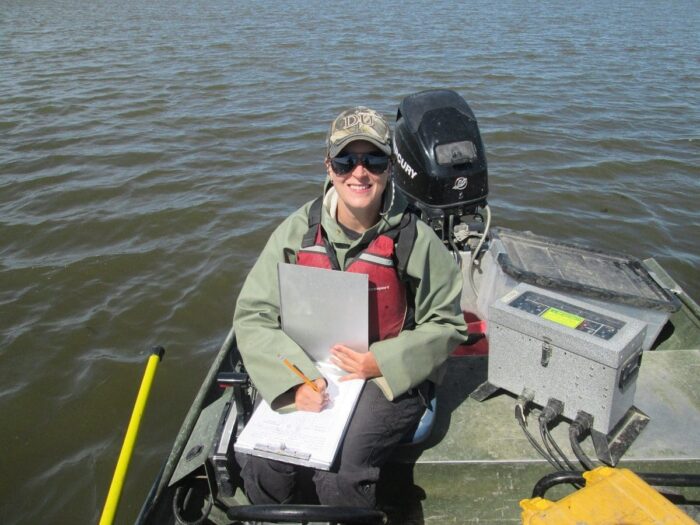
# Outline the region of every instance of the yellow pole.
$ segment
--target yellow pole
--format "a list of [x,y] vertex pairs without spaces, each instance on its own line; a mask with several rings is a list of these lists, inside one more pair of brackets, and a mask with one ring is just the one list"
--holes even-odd
[[164,354],[164,349],[160,347],[154,347],[149,357],[142,381],[133,410],[110,487],[99,525],[111,525],[113,522],[136,439],[138,434],[140,423],[158,364]]

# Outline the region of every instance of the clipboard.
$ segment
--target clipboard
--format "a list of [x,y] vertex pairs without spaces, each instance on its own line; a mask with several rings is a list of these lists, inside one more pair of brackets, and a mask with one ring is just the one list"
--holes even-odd
[[298,411],[284,414],[275,412],[263,399],[258,406],[234,445],[236,451],[289,463],[325,470],[329,470],[333,463],[348,424],[365,383],[363,380],[337,381],[341,376],[332,365],[319,365],[320,369],[327,380],[332,406],[318,413]]
[[299,411],[283,414],[277,413],[262,399],[234,445],[236,451],[289,463],[325,470],[331,468],[364,385],[364,380],[339,381],[345,373],[330,361],[330,347],[341,342],[356,351],[368,351],[368,275],[278,263],[281,326],[284,332],[312,357],[328,384],[328,391],[331,401],[330,406],[318,413]]
[[368,315],[369,309],[368,276],[363,274],[330,270],[284,263],[278,263],[281,326],[282,330],[303,349],[315,362],[328,362],[330,357],[329,348],[335,344],[341,343],[358,352],[368,352]]

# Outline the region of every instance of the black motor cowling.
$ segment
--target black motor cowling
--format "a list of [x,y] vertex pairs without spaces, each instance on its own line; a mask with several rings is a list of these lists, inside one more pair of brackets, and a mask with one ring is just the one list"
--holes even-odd
[[425,213],[428,219],[440,219],[443,223],[448,215],[458,217],[474,212],[480,206],[485,206],[488,193],[486,156],[475,116],[465,100],[453,90],[437,89],[419,92],[405,97],[399,105],[395,130],[395,150],[396,154],[395,183],[411,202]]

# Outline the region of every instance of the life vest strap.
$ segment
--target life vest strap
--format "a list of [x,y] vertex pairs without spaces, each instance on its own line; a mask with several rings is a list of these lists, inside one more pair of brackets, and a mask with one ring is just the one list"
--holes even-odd
[[[394,256],[396,269],[401,280],[407,282],[406,274],[408,262],[417,236],[417,226],[418,216],[415,209],[408,207],[399,225],[381,234],[392,239],[395,244]],[[308,218],[308,229],[303,237],[301,245],[302,250],[306,251],[314,246],[323,246],[331,262],[333,269],[341,270],[335,251],[326,238],[321,223],[323,200],[323,195],[313,201],[309,209]],[[349,260],[348,265],[353,261]],[[316,247],[312,251],[316,252]]]
[[375,264],[390,267],[394,267],[394,263],[392,259],[376,255],[363,252],[354,260],[361,260]]

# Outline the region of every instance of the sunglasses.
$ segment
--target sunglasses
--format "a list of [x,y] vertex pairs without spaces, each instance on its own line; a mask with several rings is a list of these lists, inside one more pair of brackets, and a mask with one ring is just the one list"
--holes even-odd
[[344,175],[354,170],[356,166],[361,165],[371,173],[377,175],[384,173],[388,169],[389,159],[388,155],[367,153],[359,154],[352,153],[338,156],[331,159],[331,164],[335,173],[339,175]]

